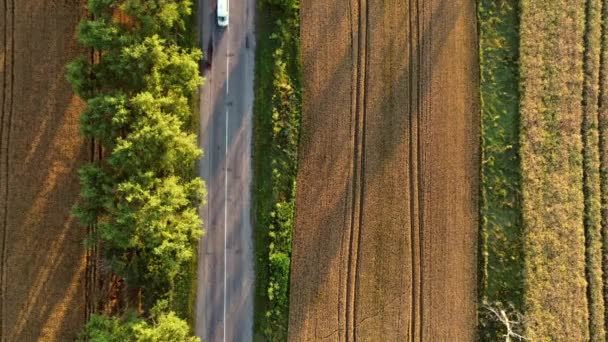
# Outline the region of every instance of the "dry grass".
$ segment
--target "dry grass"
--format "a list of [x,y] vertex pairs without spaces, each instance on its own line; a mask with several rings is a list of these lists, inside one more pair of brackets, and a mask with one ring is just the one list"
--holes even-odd
[[583,220],[583,167],[581,130],[582,116],[581,100],[583,85],[583,62],[584,5],[583,1],[537,1],[523,0],[522,4],[521,25],[521,104],[522,126],[521,142],[525,262],[524,302],[526,310],[526,331],[524,335],[535,341],[580,341],[589,339],[588,313],[585,272],[585,238]]
[[78,133],[78,116],[84,104],[73,95],[64,77],[64,64],[82,52],[75,42],[75,26],[84,15],[84,1],[8,1],[0,10],[0,21],[3,28],[1,51],[3,63],[0,73],[2,81],[0,151],[0,231],[3,236],[1,250],[1,336],[5,341],[65,341],[73,339],[84,323],[85,315],[85,252],[82,242],[86,231],[71,219],[70,211],[78,196],[79,188],[76,170],[90,158],[90,150]]

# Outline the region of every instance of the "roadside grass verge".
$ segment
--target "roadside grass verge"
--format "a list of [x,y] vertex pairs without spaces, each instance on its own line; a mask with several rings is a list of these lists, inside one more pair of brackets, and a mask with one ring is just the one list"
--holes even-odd
[[[522,312],[523,306],[523,272],[524,260],[522,239],[521,176],[519,152],[519,125],[520,127],[518,62],[519,54],[519,15],[518,0],[495,1],[491,0],[479,0],[478,8],[481,80],[480,85],[482,129],[482,164],[481,168],[480,239],[479,247],[480,263],[479,289],[480,305],[485,303],[489,305]],[[489,312],[481,305],[479,311],[479,338],[485,341],[498,341],[505,332],[502,325],[490,316]]]
[[299,48],[299,24],[298,1],[285,1],[281,6],[271,1],[262,1],[258,3],[255,82],[253,167],[253,197],[254,235],[256,250],[256,290],[255,297],[254,330],[256,337],[272,341],[283,341],[287,339],[289,284],[289,277],[295,194],[295,181],[297,169],[297,146],[299,134],[301,103]]
[[521,145],[524,245],[525,254],[524,267],[524,303],[526,322],[524,336],[534,341],[578,341],[589,340],[589,316],[587,300],[585,246],[582,141],[581,137],[583,78],[583,45],[585,9],[581,1],[542,1],[522,0],[520,26],[520,73]]

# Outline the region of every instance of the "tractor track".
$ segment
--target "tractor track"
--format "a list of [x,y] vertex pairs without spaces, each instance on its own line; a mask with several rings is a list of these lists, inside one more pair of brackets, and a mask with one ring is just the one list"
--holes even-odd
[[421,169],[420,150],[421,144],[420,139],[420,110],[421,106],[420,95],[420,52],[421,48],[419,34],[419,20],[420,16],[418,0],[409,0],[409,16],[408,20],[409,28],[409,53],[410,57],[409,70],[409,99],[408,103],[409,127],[409,151],[408,162],[409,166],[410,228],[411,289],[411,295],[409,337],[410,341],[422,340],[422,315],[421,311],[422,301],[422,284],[421,271],[422,250],[421,246],[422,230],[422,214],[420,196],[420,179]]
[[358,0],[357,4],[358,10],[356,53],[354,72],[354,85],[355,91],[354,116],[355,126],[353,147],[352,182],[352,208],[349,235],[349,253],[347,273],[347,304],[345,309],[346,315],[346,341],[356,341],[356,312],[357,308],[356,299],[358,288],[358,266],[363,214],[362,210],[364,198],[365,170],[366,100],[367,74],[367,47],[368,33],[367,24],[369,17],[366,0]]
[[[4,34],[3,82],[2,103],[2,117],[0,121],[0,146],[4,140],[6,134],[6,143],[4,151],[5,158],[4,163],[5,174],[4,175],[4,203],[3,214],[1,255],[0,264],[0,341],[5,341],[4,330],[4,307],[6,288],[6,244],[8,229],[7,225],[8,221],[9,172],[9,164],[10,160],[9,156],[11,135],[11,129],[13,118],[13,109],[14,61],[14,32],[15,10],[15,2],[12,0],[9,9],[9,0],[4,0],[4,13],[5,17]],[[7,62],[8,56],[7,49],[9,46],[7,40],[10,31],[10,80],[7,72],[9,63]],[[8,14],[10,10],[11,24],[10,30],[8,22]],[[5,121],[6,117],[6,131],[4,131]],[[10,90],[7,97],[7,89],[11,89]],[[8,98],[9,104],[5,105]]]

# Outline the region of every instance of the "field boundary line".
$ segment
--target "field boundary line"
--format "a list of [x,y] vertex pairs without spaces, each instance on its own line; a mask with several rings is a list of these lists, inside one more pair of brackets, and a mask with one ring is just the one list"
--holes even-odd
[[418,0],[409,0],[409,65],[408,69],[409,79],[408,100],[409,128],[409,151],[408,155],[409,165],[409,186],[410,206],[409,211],[410,223],[411,295],[409,330],[409,337],[410,341],[422,340],[422,316],[421,312],[422,290],[422,250],[421,246],[422,226],[422,217],[420,195],[421,180],[419,175],[421,171],[420,142],[420,123],[419,114],[421,105],[420,92],[420,56],[421,52],[420,35],[420,4]]
[[[416,112],[416,127],[417,131],[416,152],[416,164],[417,168],[416,179],[416,196],[418,223],[418,273],[419,277],[418,282],[418,305],[417,309],[419,332],[419,340],[424,342],[423,331],[423,286],[422,277],[424,273],[423,260],[423,248],[424,226],[423,218],[424,212],[424,200],[420,200],[424,193],[419,189],[423,189],[422,164],[422,156],[421,152],[422,146],[421,136],[422,132],[421,124],[422,112],[422,94],[421,90],[422,86],[422,80],[421,76],[422,70],[422,51],[423,45],[421,32],[423,27],[421,23],[424,19],[424,14],[421,13],[420,6],[421,8],[420,0],[416,0],[416,11],[417,19],[416,24],[417,28],[416,33],[417,40],[416,45],[417,46],[416,53],[417,78],[416,89],[416,101],[417,105]],[[422,8],[425,8],[423,3]]]
[[[1,291],[0,296],[0,341],[5,341],[4,330],[4,305],[6,293],[6,245],[8,216],[9,174],[9,158],[11,130],[13,115],[13,104],[14,98],[13,94],[14,80],[14,55],[15,57],[14,44],[15,10],[15,0],[13,0],[10,8],[11,16],[11,40],[10,44],[11,48],[10,83],[10,92],[8,98],[11,101],[7,108],[8,113],[4,114],[6,86],[7,82],[7,58],[6,47],[8,47],[6,40],[8,36],[8,20],[5,20],[5,34],[4,81],[5,89],[3,89],[3,116],[8,115],[6,134],[5,165],[5,194],[4,213],[2,235],[2,253],[0,262],[2,267],[0,283],[0,287]],[[8,19],[8,0],[5,0],[5,19]]]
[[[8,43],[7,45],[8,29],[8,0],[3,0],[3,6],[4,10],[3,41],[3,74],[2,103],[0,109],[0,148],[3,148],[5,108],[7,85],[7,51]],[[9,199],[5,197],[5,207],[3,208],[2,231],[3,238],[2,241],[0,258],[0,342],[4,340],[3,335],[4,329],[3,325],[4,321],[4,278],[2,274],[4,273],[4,253],[5,245],[4,236],[6,228],[6,220],[7,216],[6,209],[6,203]],[[9,182],[5,182],[5,186],[7,186]]]

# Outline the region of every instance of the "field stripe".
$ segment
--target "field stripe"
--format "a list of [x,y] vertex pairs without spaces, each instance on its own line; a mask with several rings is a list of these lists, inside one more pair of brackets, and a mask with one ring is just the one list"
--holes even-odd
[[359,214],[356,242],[356,248],[355,252],[356,258],[353,267],[355,274],[355,290],[353,298],[353,341],[357,341],[357,326],[356,318],[359,317],[357,311],[359,306],[355,304],[358,292],[360,288],[360,279],[359,277],[361,264],[360,259],[360,251],[363,221],[363,213],[365,189],[365,180],[366,170],[365,166],[366,134],[366,116],[368,104],[367,98],[368,80],[369,60],[368,56],[369,26],[369,10],[367,1],[365,1],[365,11],[364,15],[365,19],[364,30],[364,47],[361,54],[363,70],[361,84],[363,88],[362,97],[362,106],[360,114],[361,115],[360,162],[359,193],[358,216]]
[[583,118],[582,122],[583,166],[584,221],[586,253],[586,262],[587,294],[589,317],[589,333],[592,341],[604,341],[605,337],[604,324],[604,309],[602,273],[601,199],[599,164],[598,118],[597,113],[598,105],[599,69],[600,60],[601,20],[602,0],[587,0],[585,6],[585,17],[584,56],[583,67],[585,76],[582,97]]
[[[9,173],[9,155],[10,149],[11,129],[13,117],[13,106],[14,66],[14,55],[15,57],[14,44],[15,1],[13,0],[10,8],[11,18],[11,26],[10,31],[8,28],[8,0],[5,0],[5,47],[4,70],[4,88],[3,94],[5,93],[7,88],[11,89],[8,95],[9,105],[5,106],[6,97],[3,95],[3,112],[6,107],[8,112],[2,116],[8,115],[6,133],[6,137],[5,160],[5,174],[4,213],[2,235],[2,247],[0,283],[0,303],[4,303],[6,292],[6,245],[8,226],[7,227],[8,219]],[[6,40],[9,30],[11,39],[10,45],[11,49],[10,72],[10,87],[7,86],[7,59],[6,47],[8,47]],[[4,341],[5,337],[2,332],[5,331],[4,326],[4,305],[0,304],[0,337],[0,341]]]
[[[607,28],[608,22],[608,6],[605,0],[602,3],[601,24],[600,59],[598,108],[598,122],[600,173],[601,218],[602,252],[603,290],[604,305],[606,305],[608,298],[608,290],[607,286],[608,282],[608,187],[608,99],[606,84],[608,80],[608,50],[608,32]],[[604,324],[608,324],[608,311],[604,306]]]
[[421,155],[421,122],[422,94],[421,90],[422,64],[422,19],[421,4],[419,0],[409,0],[409,71],[409,92],[408,97],[409,133],[409,154],[407,158],[409,167],[409,190],[410,206],[409,210],[410,226],[411,295],[409,337],[410,341],[423,341],[423,308],[422,262],[423,250],[422,246],[423,232],[423,202],[421,198],[422,180],[420,176],[422,172]]
[[[7,78],[6,70],[7,71],[7,52],[8,10],[8,0],[4,0],[3,5],[3,14],[4,18],[3,33],[3,66],[2,70],[3,76],[2,101],[0,108],[0,147],[2,149],[4,133],[4,124],[5,110],[4,110],[6,98]],[[0,253],[0,342],[4,340],[3,336],[4,326],[3,328],[4,316],[4,309],[3,305],[4,301],[4,287],[3,283],[4,263],[4,248],[5,250],[4,236],[6,228],[6,202],[9,200],[5,197],[4,199],[5,203],[3,210],[2,228],[2,234],[3,238]],[[7,185],[5,181],[5,186]]]
[[419,313],[420,288],[419,284],[420,280],[418,257],[420,253],[418,240],[420,234],[417,221],[419,217],[416,213],[418,210],[418,192],[416,179],[418,170],[415,163],[418,147],[417,142],[419,141],[416,118],[416,114],[417,108],[414,107],[414,88],[418,88],[417,85],[418,80],[414,79],[416,65],[414,65],[414,58],[415,51],[420,47],[413,44],[417,39],[417,29],[417,11],[412,10],[417,4],[417,0],[410,0],[408,8],[409,18],[409,67],[408,74],[410,75],[409,80],[408,112],[409,118],[409,155],[407,159],[409,166],[409,186],[410,208],[409,216],[410,220],[410,249],[411,253],[410,257],[411,261],[411,295],[409,339],[415,341],[420,339],[420,330],[421,324],[418,319]]
[[349,238],[349,260],[347,270],[347,286],[346,319],[346,341],[356,341],[356,302],[358,278],[357,278],[359,255],[359,246],[361,235],[362,207],[363,205],[364,169],[365,113],[365,97],[367,46],[367,26],[368,12],[366,0],[358,0],[358,4],[357,51],[355,74],[355,91],[356,95],[355,104],[355,125],[353,163],[352,196],[352,208]]
[[[418,300],[416,309],[418,316],[418,331],[419,341],[424,341],[423,330],[423,326],[424,322],[423,317],[423,293],[422,276],[424,275],[423,262],[423,248],[424,226],[424,201],[422,198],[422,129],[422,81],[421,75],[422,69],[422,23],[423,17],[420,8],[425,6],[420,4],[421,0],[416,0],[416,56],[411,57],[415,58],[416,72],[416,111],[409,114],[415,115],[416,129],[416,176],[415,180],[416,186],[416,192],[414,196],[417,206],[418,213],[414,213],[418,219],[418,242],[417,240],[418,256],[416,263],[418,267]],[[414,159],[410,162],[414,163]]]
[[582,142],[581,136],[583,71],[584,1],[579,0],[555,1],[522,0],[521,4],[520,49],[521,96],[520,100],[521,122],[521,144],[525,265],[524,302],[526,310],[526,325],[524,335],[531,340],[580,341],[589,339],[588,312],[585,271],[584,197],[583,193]]
[[424,16],[424,12],[420,10],[425,8],[421,0],[416,0],[417,27],[416,60],[417,70],[417,84],[416,89],[417,93],[416,100],[417,104],[416,113],[416,128],[417,132],[416,149],[416,159],[417,171],[415,181],[417,185],[416,200],[418,204],[418,229],[419,233],[418,240],[418,253],[419,281],[418,285],[419,289],[418,297],[419,296],[417,312],[419,317],[419,340],[424,341],[423,329],[424,319],[424,300],[423,302],[424,289],[422,277],[425,273],[423,264],[424,234],[424,222],[423,218],[424,212],[423,184],[422,155],[421,151],[423,146],[422,139],[422,82],[422,69],[423,65],[422,60],[423,46],[422,35]]
[[[6,131],[6,138],[5,161],[4,165],[5,169],[5,174],[4,179],[5,183],[4,194],[4,214],[2,234],[2,248],[1,265],[2,271],[0,275],[0,287],[1,291],[0,298],[0,303],[4,303],[6,294],[6,239],[8,231],[8,211],[9,163],[10,159],[9,156],[11,137],[11,128],[13,121],[13,87],[15,83],[15,33],[14,29],[15,25],[15,1],[13,0],[10,9],[11,16],[10,41],[11,52],[10,69],[10,90],[8,95],[9,105],[4,106],[6,99],[3,94],[3,107],[5,107],[8,113],[3,115],[8,115]],[[1,305],[0,309],[1,323],[0,321],[0,341],[4,341],[5,337],[1,332],[5,331],[4,326],[4,305]],[[8,0],[5,0],[5,38],[8,37],[8,15],[9,9],[7,5]],[[5,77],[4,82],[5,87],[3,92],[6,92],[7,78],[7,54],[5,49],[4,68],[4,73]],[[5,40],[5,48],[9,46]]]

